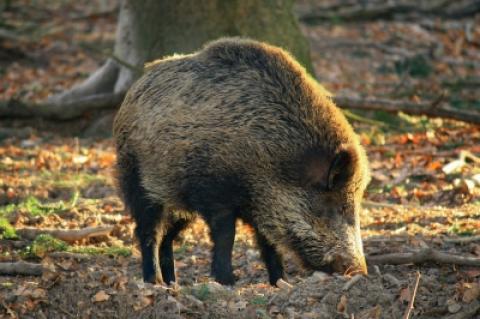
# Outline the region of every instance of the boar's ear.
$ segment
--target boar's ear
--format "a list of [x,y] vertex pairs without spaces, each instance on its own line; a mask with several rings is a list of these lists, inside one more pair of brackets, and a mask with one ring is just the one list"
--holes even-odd
[[331,162],[328,172],[326,185],[328,190],[331,190],[339,188],[346,184],[354,174],[355,164],[358,159],[358,157],[353,146],[349,146],[345,147],[341,147]]

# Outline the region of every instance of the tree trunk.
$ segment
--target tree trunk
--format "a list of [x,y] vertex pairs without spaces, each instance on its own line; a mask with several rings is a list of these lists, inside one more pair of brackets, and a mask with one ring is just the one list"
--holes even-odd
[[241,36],[256,39],[280,46],[288,50],[313,74],[313,69],[310,59],[308,43],[301,33],[293,14],[293,0],[200,0],[196,1],[182,0],[171,1],[167,0],[121,0],[121,4],[113,56],[84,82],[70,90],[52,97],[49,102],[56,104],[71,103],[90,95],[125,92],[140,75],[144,63],[175,53],[190,53],[202,47],[206,42],[225,36]]

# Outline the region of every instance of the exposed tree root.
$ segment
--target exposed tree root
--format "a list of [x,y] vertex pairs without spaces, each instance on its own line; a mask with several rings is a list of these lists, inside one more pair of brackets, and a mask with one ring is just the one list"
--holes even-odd
[[122,103],[125,93],[126,92],[120,92],[116,93],[111,93],[91,95],[71,102],[48,102],[37,104],[31,104],[15,100],[6,101],[0,102],[0,118],[42,118],[56,120],[68,120],[80,117],[89,111],[114,108]]
[[119,67],[117,63],[111,59],[108,59],[102,66],[89,76],[86,80],[70,89],[52,97],[47,102],[47,104],[59,104],[59,105],[78,102],[86,97],[95,96],[100,94],[102,95],[113,92],[116,81],[118,77]]
[[426,248],[419,251],[411,253],[396,253],[380,255],[367,256],[367,262],[372,265],[377,264],[390,264],[394,265],[405,264],[419,264],[429,262],[434,262],[440,264],[451,264],[469,266],[480,266],[480,258],[468,257],[461,256],[445,253],[430,248]]
[[0,263],[0,275],[21,275],[34,276],[38,276],[42,275],[43,269],[41,264],[30,263],[22,261],[16,262],[4,262]]
[[17,233],[23,238],[33,240],[37,236],[41,234],[48,234],[54,237],[59,239],[71,243],[80,240],[93,237],[104,236],[110,234],[113,229],[113,226],[107,226],[105,227],[89,227],[81,229],[62,230],[54,229],[45,229],[29,228],[17,229]]

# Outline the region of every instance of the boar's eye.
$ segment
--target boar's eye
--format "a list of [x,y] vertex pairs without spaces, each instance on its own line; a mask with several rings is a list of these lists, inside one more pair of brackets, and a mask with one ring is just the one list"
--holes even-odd
[[305,156],[303,161],[305,169],[303,177],[303,181],[304,185],[318,191],[323,192],[335,190],[340,188],[347,183],[353,174],[355,165],[355,161],[357,157],[353,147],[341,147],[333,156],[324,151],[318,149],[309,151]]
[[353,174],[354,167],[353,163],[355,156],[352,149],[348,148],[339,151],[336,155],[332,161],[328,172],[326,185],[328,190],[336,189],[342,186],[347,183],[350,178]]

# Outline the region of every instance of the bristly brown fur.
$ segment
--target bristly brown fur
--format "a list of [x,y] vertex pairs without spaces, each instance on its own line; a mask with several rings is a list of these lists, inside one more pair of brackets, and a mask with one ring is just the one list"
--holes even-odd
[[[236,218],[241,218],[254,226],[272,282],[282,276],[281,261],[276,252],[280,248],[293,250],[307,266],[317,269],[334,266],[366,268],[359,233],[358,208],[368,180],[367,158],[356,135],[342,113],[333,103],[328,93],[283,49],[247,39],[229,38],[209,43],[205,48],[193,54],[162,59],[148,65],[145,74],[129,91],[115,119],[114,129],[119,161],[119,174],[125,185],[122,190],[127,205],[133,212],[138,229],[144,220],[154,223],[156,229],[138,230],[137,234],[158,238],[151,246],[145,245],[146,250],[157,250],[166,235],[179,220],[187,220],[190,212],[198,212],[209,224],[215,245],[212,271],[218,280],[224,283],[232,283],[228,251]],[[138,173],[137,192],[126,186],[133,177],[132,170]],[[144,259],[144,271],[150,267],[158,280],[158,259],[146,267]],[[142,213],[141,205],[155,206],[159,212]],[[175,279],[167,270],[167,279]],[[177,217],[179,211],[183,211],[182,218]],[[160,266],[163,256],[160,250]]]

